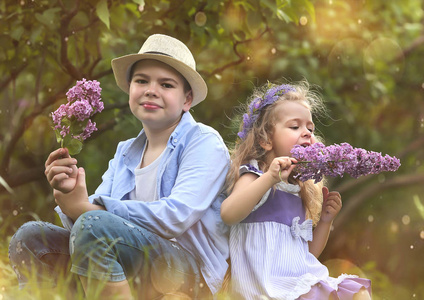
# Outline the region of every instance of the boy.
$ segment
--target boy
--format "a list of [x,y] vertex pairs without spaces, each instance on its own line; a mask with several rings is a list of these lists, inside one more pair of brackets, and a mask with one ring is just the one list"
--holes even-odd
[[[188,110],[206,98],[207,85],[195,68],[195,61],[190,51],[182,42],[169,36],[155,34],[147,39],[138,53],[124,56],[111,61],[117,85],[129,95],[129,105],[132,112],[142,123],[143,129],[137,137],[120,143],[108,169],[102,177],[103,181],[94,194],[88,197],[84,170],[76,167],[76,160],[70,157],[66,149],[59,149],[51,153],[46,162],[46,177],[53,188],[59,214],[64,225],[68,230],[41,222],[35,226],[23,225],[10,242],[10,258],[15,270],[26,268],[20,262],[29,256],[37,258],[38,267],[52,271],[56,256],[71,256],[72,272],[78,274],[87,294],[89,275],[90,286],[96,286],[96,280],[106,280],[101,297],[120,296],[124,299],[132,297],[128,278],[138,277],[142,283],[142,297],[152,298],[169,293],[179,293],[194,298],[204,298],[219,291],[227,267],[228,249],[228,229],[220,218],[221,191],[229,165],[228,151],[218,133],[210,127],[195,122]],[[15,251],[17,243],[26,243],[30,239],[38,244],[21,251]],[[32,249],[43,249],[43,255],[34,254]],[[27,279],[18,275],[22,286]],[[39,236],[47,236],[48,244]]]

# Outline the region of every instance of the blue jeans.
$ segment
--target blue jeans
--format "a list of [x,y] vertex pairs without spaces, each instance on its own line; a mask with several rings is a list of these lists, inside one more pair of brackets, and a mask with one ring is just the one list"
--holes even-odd
[[25,286],[34,275],[38,284],[55,286],[55,279],[71,264],[71,272],[81,276],[115,282],[133,278],[141,294],[152,295],[161,295],[177,292],[183,293],[194,299],[203,299],[211,297],[211,293],[206,284],[201,274],[195,258],[177,243],[163,238],[118,216],[105,211],[98,210],[85,213],[78,218],[70,232],[63,228],[46,222],[29,222],[20,227],[11,240],[9,247],[9,259],[17,275],[20,287]]

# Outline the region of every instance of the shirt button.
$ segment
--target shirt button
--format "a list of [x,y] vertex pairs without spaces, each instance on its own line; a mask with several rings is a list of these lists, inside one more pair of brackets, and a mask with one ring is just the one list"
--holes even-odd
[[178,139],[175,139],[173,140],[175,144],[176,143],[178,142]]

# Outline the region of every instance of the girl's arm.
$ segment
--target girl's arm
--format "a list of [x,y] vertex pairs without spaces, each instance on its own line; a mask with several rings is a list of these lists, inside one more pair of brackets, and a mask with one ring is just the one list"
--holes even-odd
[[270,174],[266,173],[259,177],[252,173],[247,173],[242,175],[235,185],[229,197],[224,200],[221,206],[221,217],[224,222],[229,225],[237,224],[249,215],[265,193],[269,189],[275,184],[273,179]]
[[321,254],[325,247],[327,243],[333,221],[341,209],[342,205],[341,197],[339,193],[334,191],[333,192],[329,192],[327,187],[323,187],[323,203],[322,208],[321,217],[313,233],[313,241],[309,242],[309,250],[314,256],[318,258]]
[[[291,163],[296,161],[294,159],[287,157],[279,157],[274,159],[268,171],[259,177],[251,173],[243,174],[236,183],[230,195],[224,201],[221,206],[221,217],[224,222],[229,225],[237,224],[248,216],[263,196],[273,185],[277,183],[282,179],[287,181],[288,176],[295,166],[295,165]],[[281,168],[281,179],[279,173]]]

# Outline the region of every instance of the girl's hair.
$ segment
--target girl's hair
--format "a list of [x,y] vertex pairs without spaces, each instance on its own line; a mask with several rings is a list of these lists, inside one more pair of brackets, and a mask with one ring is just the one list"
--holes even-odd
[[[232,161],[230,169],[227,175],[226,188],[228,193],[230,193],[239,177],[239,169],[241,165],[249,163],[250,160],[254,159],[258,161],[259,168],[264,172],[268,171],[269,166],[266,162],[266,156],[267,152],[260,146],[260,142],[266,142],[272,137],[274,126],[278,121],[275,107],[283,101],[293,101],[300,102],[308,108],[312,114],[326,112],[325,107],[319,95],[311,91],[309,85],[306,81],[302,81],[295,84],[284,85],[289,87],[277,100],[270,104],[260,108],[259,114],[253,124],[245,121],[247,119],[241,120],[240,128],[240,132],[244,132],[242,139],[238,139],[233,147],[230,151]],[[301,189],[300,196],[306,209],[307,217],[313,220],[314,225],[317,224],[322,205],[322,191],[323,181],[317,184],[312,180],[302,182],[291,175],[289,180],[299,185]],[[254,90],[253,94],[249,97],[247,102],[250,103],[259,99],[265,99],[268,91],[277,85],[267,84]],[[251,105],[246,105],[245,112],[245,118],[252,110]],[[246,123],[249,123],[249,129],[244,128]],[[315,137],[317,142],[321,141],[319,137]]]

